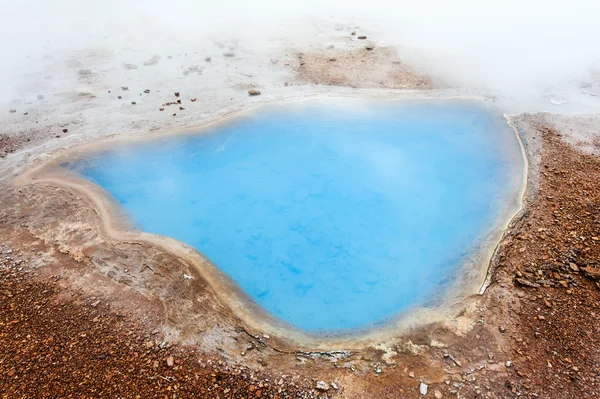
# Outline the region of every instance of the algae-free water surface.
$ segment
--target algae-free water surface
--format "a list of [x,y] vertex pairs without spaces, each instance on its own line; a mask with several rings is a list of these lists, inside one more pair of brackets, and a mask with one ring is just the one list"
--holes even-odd
[[495,221],[505,188],[514,185],[506,147],[518,145],[514,135],[508,139],[502,120],[470,102],[438,102],[410,103],[395,102],[319,103],[270,106],[209,129],[198,135],[182,135],[125,145],[91,155],[73,167],[86,178],[106,189],[126,210],[140,230],[173,237],[201,251],[270,314],[309,332],[346,331],[380,323],[408,308],[425,304],[449,287],[461,265]]

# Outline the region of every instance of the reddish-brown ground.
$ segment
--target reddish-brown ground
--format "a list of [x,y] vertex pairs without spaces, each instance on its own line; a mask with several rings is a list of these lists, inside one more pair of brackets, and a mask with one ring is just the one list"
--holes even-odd
[[[426,334],[413,334],[412,343],[426,348],[418,355],[399,350],[393,364],[385,365],[371,352],[354,355],[355,370],[343,367],[343,360],[334,366],[313,365],[322,375],[341,382],[339,390],[318,391],[309,368],[287,366],[280,368],[276,361],[253,369],[220,358],[200,353],[191,345],[162,346],[160,333],[142,322],[134,314],[117,312],[103,302],[99,304],[49,278],[23,262],[18,240],[11,240],[12,254],[1,244],[0,265],[0,398],[39,397],[104,397],[291,398],[336,396],[358,398],[417,398],[419,379],[429,384],[427,397],[496,398],[596,398],[600,397],[600,208],[600,159],[577,151],[561,140],[558,132],[536,122],[536,118],[525,117],[517,121],[532,154],[531,190],[525,212],[512,224],[497,253],[492,285],[479,301],[480,311],[472,329],[461,337],[440,326],[433,334],[448,345],[443,349],[432,345]],[[9,223],[0,220],[0,236],[7,239],[25,219],[16,218]],[[173,365],[167,363],[172,355]]]

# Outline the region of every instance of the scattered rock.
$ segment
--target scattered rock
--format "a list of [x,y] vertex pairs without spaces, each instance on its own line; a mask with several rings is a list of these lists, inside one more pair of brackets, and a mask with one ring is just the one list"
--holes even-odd
[[211,62],[211,56],[206,56],[204,60],[206,61],[204,62]]
[[191,102],[196,102],[197,99],[195,98],[191,98]]
[[167,364],[169,367],[173,367],[174,363],[174,359],[173,356],[169,356],[166,360]]
[[329,61],[334,62],[338,59],[335,57],[331,57],[330,56]]
[[133,70],[138,68],[138,66],[134,64],[129,63],[125,63],[124,62],[123,67],[128,70]]
[[328,391],[330,388],[328,384],[326,382],[322,381],[317,381],[316,386],[317,389],[323,391]]
[[15,113],[18,111],[15,109],[9,109],[9,113]]
[[441,399],[443,397],[442,393],[438,390],[435,390],[434,393],[435,398],[437,399]]
[[233,52],[227,52],[223,53],[224,58],[225,57],[230,57],[228,58],[235,57],[236,54]]
[[357,36],[357,39],[362,40],[366,40],[367,38],[367,36],[363,35],[359,36]]
[[118,96],[118,99],[122,99],[122,96]]
[[409,377],[411,378],[415,378],[415,373],[412,371],[411,370],[408,374]]
[[150,90],[149,89],[145,89],[144,92],[145,94],[149,94],[150,92]]
[[250,96],[257,96],[261,94],[262,93],[258,90],[254,89],[252,89],[248,90],[249,97]]
[[66,128],[62,129],[63,134],[64,133],[67,133],[69,131],[67,130],[69,129]]
[[178,92],[174,92],[175,97],[180,97],[180,93]]
[[123,91],[127,91],[130,89],[126,86],[122,86],[121,89]]
[[161,107],[160,106],[159,111],[164,111],[164,109],[165,108]]
[[499,331],[502,333],[505,333],[506,332],[506,328],[504,326],[500,325],[499,327]]
[[571,270],[575,272],[579,272],[579,268],[576,264],[571,262],[570,264],[569,262],[569,266]]
[[419,386],[419,391],[421,395],[426,395],[428,390],[428,385],[422,382],[421,382]]
[[374,45],[367,45],[365,48],[365,49],[370,51],[374,49]]
[[535,283],[532,282],[524,278],[516,278],[515,281],[521,285],[524,286],[534,288],[539,288],[540,286],[539,284]]
[[132,105],[136,105],[136,102],[134,101],[131,102]]
[[581,268],[581,270],[584,274],[587,277],[597,281],[600,280],[600,269],[598,269],[590,267],[583,267],[585,268]]
[[81,69],[77,72],[80,76],[84,76],[92,74],[92,73],[91,69]]

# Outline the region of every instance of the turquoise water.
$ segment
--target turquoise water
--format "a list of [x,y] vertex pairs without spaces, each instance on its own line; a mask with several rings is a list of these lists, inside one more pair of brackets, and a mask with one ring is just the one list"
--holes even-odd
[[201,251],[269,313],[294,326],[310,332],[347,331],[379,324],[411,306],[430,304],[452,283],[463,260],[493,224],[506,188],[514,181],[505,148],[518,145],[514,136],[509,140],[502,119],[469,102],[400,103],[396,102],[314,103],[271,106],[211,128],[203,135],[184,135],[120,146],[68,166],[105,189],[124,207],[140,230],[173,237]]

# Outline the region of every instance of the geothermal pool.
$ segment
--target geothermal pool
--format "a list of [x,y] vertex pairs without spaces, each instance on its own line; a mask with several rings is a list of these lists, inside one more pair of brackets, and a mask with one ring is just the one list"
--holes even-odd
[[311,333],[342,332],[376,326],[413,307],[433,305],[459,279],[462,265],[480,248],[482,240],[497,223],[506,201],[515,201],[522,166],[518,141],[503,119],[474,102],[460,101],[402,102],[354,100],[271,105],[202,130],[199,134],[183,134],[126,144],[87,155],[83,160],[66,165],[108,192],[123,207],[139,230],[172,237],[199,250],[267,312],[292,326]]

